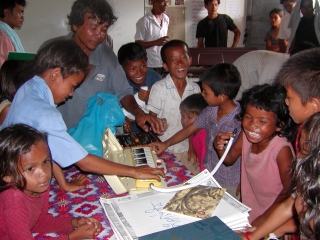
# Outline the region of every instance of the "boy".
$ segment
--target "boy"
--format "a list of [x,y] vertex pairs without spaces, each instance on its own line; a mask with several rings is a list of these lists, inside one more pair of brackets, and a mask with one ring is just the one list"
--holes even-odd
[[63,168],[75,164],[83,171],[101,174],[107,174],[126,176],[130,176],[136,178],[153,178],[160,180],[158,174],[164,176],[163,172],[158,169],[153,169],[147,166],[142,168],[136,168],[114,163],[99,157],[90,154],[75,141],[67,132],[66,126],[56,106],[72,96],[75,88],[82,82],[88,70],[88,58],[78,45],[73,40],[58,40],[48,44],[38,52],[34,60],[35,63],[36,75],[31,79],[20,87],[16,94],[2,127],[3,128],[16,123],[23,123],[31,126],[42,132],[48,133],[48,141],[53,160]]
[[[180,104],[187,96],[200,92],[200,88],[198,85],[187,78],[187,73],[192,60],[190,56],[189,49],[186,43],[180,40],[172,40],[164,45],[161,50],[161,56],[164,69],[169,72],[168,76],[162,80],[159,81],[154,84],[151,90],[148,103],[145,109],[149,110],[149,114],[155,117],[162,118],[166,118],[168,125],[168,129],[159,138],[163,141],[167,140],[177,132],[182,129],[180,112],[179,109]],[[188,140],[186,140],[169,147],[169,150],[191,170],[197,166],[191,164],[187,161],[188,157],[187,155],[188,147]]]
[[[200,79],[203,89],[202,94],[209,106],[201,112],[201,114],[188,126],[174,135],[169,139],[162,143],[155,143],[151,145],[156,148],[157,153],[161,152],[169,146],[179,142],[187,138],[192,134],[202,128],[205,128],[207,133],[206,144],[206,154],[203,163],[204,167],[211,172],[219,160],[219,158],[213,146],[213,141],[218,132],[226,130],[229,131],[238,130],[235,137],[237,138],[241,130],[241,122],[234,117],[240,113],[240,106],[238,102],[233,100],[237,94],[241,84],[241,80],[240,75],[235,66],[229,63],[220,63],[206,70],[203,74]],[[234,165],[227,167],[222,164],[214,176],[215,178],[222,186],[227,188],[229,193],[234,197],[240,198],[236,196],[237,188],[240,182],[240,157]]]
[[[292,119],[298,124],[302,124],[312,115],[317,112],[320,112],[320,67],[319,63],[320,59],[320,48],[313,48],[315,49],[306,50],[291,57],[283,66],[276,78],[278,82],[286,88],[287,94],[286,103],[288,106]],[[277,237],[279,237],[288,232],[295,232],[297,229],[296,223],[289,218],[293,217],[294,213],[293,209],[296,201],[295,197],[291,196],[280,204],[260,226],[253,233],[247,232],[246,234],[251,240],[260,239],[273,231]],[[297,151],[299,151],[299,145],[300,131],[298,131],[296,143]],[[239,234],[244,240],[244,235]]]
[[[154,83],[162,79],[162,77],[155,71],[151,68],[147,68],[147,53],[145,49],[142,45],[138,43],[132,42],[133,43],[128,43],[120,47],[118,51],[118,60],[121,65],[125,71],[128,82],[133,89],[133,93],[136,100],[140,107],[144,110],[147,102],[148,102],[150,90]],[[127,126],[132,128],[127,132],[141,132],[142,129],[132,120],[136,120],[133,115],[124,110],[126,117],[125,130]]]
[[8,52],[24,52],[24,49],[17,34],[14,30],[14,28],[19,28],[23,25],[24,17],[24,9],[26,5],[26,0],[1,0],[0,3],[0,61],[0,67],[8,56]]
[[204,5],[207,10],[208,16],[200,21],[197,26],[196,37],[198,40],[198,48],[209,47],[227,47],[228,30],[233,31],[234,35],[233,43],[231,47],[236,47],[239,41],[240,37],[240,31],[229,16],[225,14],[218,14],[218,7],[220,3],[220,0],[204,0]]

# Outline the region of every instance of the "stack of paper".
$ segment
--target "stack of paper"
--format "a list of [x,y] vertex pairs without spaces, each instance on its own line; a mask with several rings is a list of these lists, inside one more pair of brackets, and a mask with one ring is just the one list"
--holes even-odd
[[[142,236],[180,226],[200,220],[200,219],[173,213],[162,211],[163,207],[173,198],[176,192],[166,193],[161,193],[152,191],[136,195],[132,195],[119,198],[107,199],[101,198],[100,201],[109,220],[115,234],[118,239],[137,239]],[[212,216],[216,216],[224,222],[229,227],[233,230],[239,230],[250,225],[248,221],[248,213],[251,209],[241,203],[226,192],[213,213]],[[202,185],[220,187],[218,183],[212,177]],[[199,179],[198,174],[195,178]],[[192,182],[193,178],[188,182]]]

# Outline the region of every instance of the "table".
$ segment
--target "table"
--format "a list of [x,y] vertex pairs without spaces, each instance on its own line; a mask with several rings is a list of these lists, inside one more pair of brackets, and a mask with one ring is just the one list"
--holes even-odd
[[[84,217],[93,217],[99,220],[102,225],[102,232],[94,239],[108,239],[113,236],[113,232],[110,226],[109,222],[99,201],[99,197],[110,198],[125,196],[126,194],[116,195],[106,181],[103,176],[90,174],[88,176],[91,181],[86,188],[75,192],[66,192],[60,189],[55,179],[52,180],[50,193],[49,204],[50,206],[49,213],[56,217],[59,216]],[[177,159],[174,155],[167,151],[165,151],[157,156],[164,161],[167,169],[165,180],[168,186],[176,185],[186,181],[192,177],[192,173],[180,162]],[[64,171],[67,181],[80,174],[79,170],[75,167],[72,167]],[[50,234],[37,234],[33,237],[38,240],[45,239],[49,236],[57,236],[57,234],[54,233]]]

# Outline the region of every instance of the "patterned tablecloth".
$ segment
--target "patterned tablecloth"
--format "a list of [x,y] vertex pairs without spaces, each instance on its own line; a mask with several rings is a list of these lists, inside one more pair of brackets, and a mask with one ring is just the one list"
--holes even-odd
[[[51,183],[50,200],[50,207],[49,212],[54,216],[88,217],[93,217],[97,219],[101,222],[103,230],[95,239],[108,239],[113,236],[113,232],[110,226],[109,222],[99,201],[99,197],[110,198],[125,196],[126,194],[119,195],[115,194],[102,175],[87,175],[91,179],[91,183],[87,184],[87,188],[74,192],[65,192],[58,187],[57,183],[54,178]],[[186,181],[192,177],[192,175],[186,167],[176,159],[174,155],[167,151],[160,154],[158,157],[164,160],[167,170],[165,179],[168,186],[176,185]],[[65,170],[65,174],[67,181],[81,173],[74,167]],[[42,239],[46,239],[50,236],[56,236],[56,234],[36,234],[34,238],[38,240]]]

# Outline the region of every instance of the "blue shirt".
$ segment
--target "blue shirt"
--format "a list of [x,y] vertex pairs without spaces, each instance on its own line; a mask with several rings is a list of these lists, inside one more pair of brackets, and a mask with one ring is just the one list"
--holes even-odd
[[67,133],[67,129],[60,112],[56,108],[51,90],[49,88],[44,80],[38,76],[35,76],[19,88],[10,107],[6,118],[2,126],[2,128],[15,124],[20,123],[26,124],[40,131],[48,134],[48,142],[51,152],[53,160],[58,163],[62,167],[66,167],[75,163],[88,155],[87,151],[79,144]]

